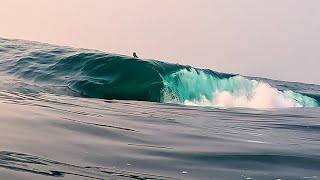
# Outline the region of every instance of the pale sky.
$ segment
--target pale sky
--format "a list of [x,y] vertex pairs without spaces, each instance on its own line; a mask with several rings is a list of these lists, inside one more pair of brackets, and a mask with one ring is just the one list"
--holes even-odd
[[0,37],[31,40],[75,47],[96,49],[111,53],[131,55],[134,50],[141,58],[155,59],[225,72],[236,73],[253,76],[267,77],[276,79],[320,84],[320,0],[157,0],[21,0],[0,0]]

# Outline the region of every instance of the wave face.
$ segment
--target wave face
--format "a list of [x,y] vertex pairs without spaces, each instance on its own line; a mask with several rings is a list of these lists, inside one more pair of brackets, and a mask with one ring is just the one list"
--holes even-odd
[[75,49],[19,40],[14,40],[0,39],[1,47],[0,51],[1,63],[3,70],[19,78],[27,80],[35,85],[53,89],[64,87],[69,90],[80,96],[105,99],[132,100],[172,103],[201,106],[228,107],[271,108],[298,107],[318,107],[319,103],[316,99],[319,95],[313,92],[303,92],[299,93],[299,89],[290,90],[290,82],[285,88],[276,81],[269,83],[261,79],[248,78],[244,76],[221,73],[210,70],[199,69],[188,66],[173,64],[152,60],[144,60],[113,54],[109,54],[97,51],[80,49]]

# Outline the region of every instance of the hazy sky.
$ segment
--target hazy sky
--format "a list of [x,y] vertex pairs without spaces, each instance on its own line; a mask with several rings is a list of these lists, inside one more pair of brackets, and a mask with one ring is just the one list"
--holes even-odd
[[277,79],[320,84],[320,0],[7,0],[0,0],[0,37],[32,40],[76,47],[97,49],[107,52],[130,55],[135,50],[140,57],[154,59],[183,64],[187,64],[202,68],[208,68],[219,71],[237,73],[247,75],[268,77]]

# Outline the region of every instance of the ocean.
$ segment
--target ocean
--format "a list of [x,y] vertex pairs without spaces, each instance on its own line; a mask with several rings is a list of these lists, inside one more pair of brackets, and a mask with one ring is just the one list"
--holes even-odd
[[155,179],[218,180],[284,180],[305,179],[320,180],[320,85],[281,81],[223,73],[208,69],[200,69],[185,65],[173,64],[155,60],[136,58],[94,50],[70,48],[30,41],[0,38],[0,179],[29,180],[42,179],[126,179],[151,180]]

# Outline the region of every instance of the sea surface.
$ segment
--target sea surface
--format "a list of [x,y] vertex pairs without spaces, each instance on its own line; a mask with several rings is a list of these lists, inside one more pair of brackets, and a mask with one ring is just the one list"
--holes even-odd
[[200,69],[185,65],[173,64],[155,60],[136,58],[93,50],[64,47],[36,42],[0,38],[0,179],[28,180],[47,179],[109,179],[168,180],[172,179],[201,180],[320,180],[320,86],[316,85],[281,81],[223,73],[207,69]]

